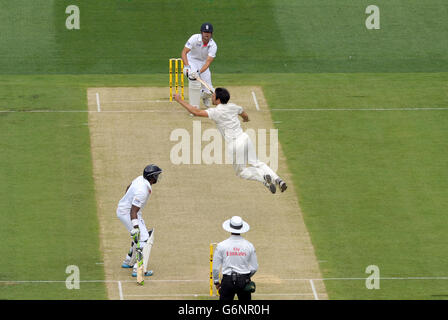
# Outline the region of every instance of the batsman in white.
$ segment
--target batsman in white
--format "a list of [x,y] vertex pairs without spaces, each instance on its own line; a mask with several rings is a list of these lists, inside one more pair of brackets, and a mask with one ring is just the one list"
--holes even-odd
[[189,80],[189,100],[190,104],[199,109],[201,98],[206,108],[211,107],[211,91],[196,80],[195,79],[200,76],[209,86],[211,88],[213,88],[211,80],[211,73],[209,68],[211,64],[216,56],[217,48],[216,42],[212,39],[213,33],[213,26],[209,23],[203,23],[200,29],[201,33],[192,35],[186,43],[181,54],[182,59],[184,64],[184,68],[183,72]]
[[278,185],[282,193],[287,189],[286,183],[268,166],[257,158],[254,146],[249,136],[242,130],[239,118],[240,115],[244,122],[249,122],[248,114],[244,111],[242,107],[232,103],[227,103],[230,99],[230,94],[226,88],[216,88],[212,96],[212,103],[217,107],[204,110],[196,109],[195,107],[182,100],[179,94],[174,95],[174,99],[192,114],[201,117],[207,117],[214,121],[218,129],[225,140],[227,145],[227,149],[231,154],[233,161],[233,165],[236,175],[243,179],[259,181],[265,185],[272,193],[276,193],[276,185]]
[[130,233],[132,240],[131,247],[122,264],[122,268],[133,268],[132,276],[137,277],[136,249],[138,244],[142,248],[144,272],[144,276],[152,276],[153,270],[147,270],[148,263],[154,239],[154,228],[148,232],[144,221],[142,217],[142,211],[146,204],[152,192],[152,185],[156,184],[161,177],[162,170],[157,165],[152,164],[145,167],[143,171],[143,175],[136,177],[127,188],[125,194],[119,202],[116,213],[118,217]]

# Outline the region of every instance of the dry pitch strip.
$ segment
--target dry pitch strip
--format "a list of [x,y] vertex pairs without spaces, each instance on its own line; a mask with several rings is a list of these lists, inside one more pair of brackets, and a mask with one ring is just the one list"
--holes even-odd
[[[259,271],[253,278],[257,285],[253,299],[328,299],[323,282],[315,279],[322,279],[309,236],[305,226],[292,181],[280,143],[278,153],[278,173],[290,184],[287,192],[273,195],[260,183],[240,179],[235,176],[232,166],[224,164],[173,164],[170,158],[171,149],[179,142],[169,140],[174,129],[188,130],[193,144],[193,121],[200,121],[201,133],[216,126],[210,119],[191,118],[186,111],[175,102],[169,102],[167,88],[132,87],[128,88],[88,88],[89,123],[97,206],[100,224],[101,249],[103,253],[108,299],[217,299],[215,291],[212,298],[209,294],[209,244],[227,239],[228,235],[221,227],[222,222],[234,215],[241,215],[251,226],[251,230],[244,236],[255,245],[259,262]],[[162,181],[154,186],[152,195],[143,213],[146,224],[149,228],[155,227],[155,237],[148,268],[154,270],[154,275],[146,279],[144,286],[138,286],[128,270],[119,268],[128,249],[130,238],[127,231],[118,219],[115,212],[117,203],[124,193],[126,187],[142,170],[148,163],[155,163],[164,170]],[[262,90],[258,87],[228,87],[231,94],[231,101],[244,107],[251,120],[243,125],[243,129],[266,129],[268,134],[274,128]],[[202,148],[209,143],[202,141]]]

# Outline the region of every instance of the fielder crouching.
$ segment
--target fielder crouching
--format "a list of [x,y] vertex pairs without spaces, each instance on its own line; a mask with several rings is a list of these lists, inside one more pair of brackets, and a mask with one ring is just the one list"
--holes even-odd
[[132,276],[137,277],[136,250],[138,244],[142,248],[144,271],[144,276],[151,276],[154,272],[147,269],[150,254],[154,239],[154,228],[148,232],[144,221],[142,217],[142,211],[146,204],[152,191],[152,185],[157,183],[160,180],[162,171],[158,166],[152,164],[145,167],[142,175],[135,178],[127,188],[125,194],[118,204],[117,211],[117,216],[130,233],[132,239],[131,246],[127,255],[122,264],[122,268],[133,268]]
[[[258,263],[255,249],[252,243],[242,237],[241,234],[247,232],[250,228],[249,224],[244,221],[239,216],[235,216],[227,220],[222,225],[223,229],[231,233],[231,236],[217,245],[213,258],[213,279],[216,287],[220,294],[220,300],[225,301],[232,301],[236,293],[239,301],[246,301],[251,300],[251,293],[255,291],[255,283],[251,281],[251,277],[258,271]],[[219,275],[222,267],[222,282],[219,281]]]

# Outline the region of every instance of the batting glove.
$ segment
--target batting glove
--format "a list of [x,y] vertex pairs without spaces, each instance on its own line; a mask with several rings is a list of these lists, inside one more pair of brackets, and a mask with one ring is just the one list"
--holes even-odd
[[188,78],[191,80],[196,80],[199,76],[200,73],[198,69],[197,71],[193,71],[189,73]]
[[139,228],[133,228],[130,233],[133,241],[134,243],[138,243],[139,240],[140,232]]
[[190,71],[190,66],[188,65],[186,66],[184,66],[183,71],[184,75],[188,77],[188,75]]

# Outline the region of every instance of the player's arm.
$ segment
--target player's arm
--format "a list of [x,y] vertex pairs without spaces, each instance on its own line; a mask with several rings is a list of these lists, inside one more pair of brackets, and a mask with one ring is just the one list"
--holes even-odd
[[209,67],[212,62],[213,62],[214,58],[210,56],[208,56],[205,63],[201,69],[200,68],[200,73],[202,73],[206,71]]
[[204,110],[201,110],[191,105],[185,101],[180,98],[182,97],[178,94],[174,94],[174,99],[188,111],[196,116],[204,117],[208,117],[208,113]]
[[134,205],[132,205],[130,212],[131,221],[135,219],[137,219],[137,214],[140,209],[140,208]]
[[134,205],[133,204],[130,211],[130,215],[132,226],[133,224],[133,228],[131,231],[131,237],[134,243],[137,243],[139,239],[139,234],[140,232],[138,224],[138,219],[137,215],[140,208]]
[[184,66],[189,66],[189,64],[187,56],[187,54],[192,50],[186,47],[184,47],[182,51],[181,55],[182,61],[183,59]]
[[258,262],[255,249],[252,245],[253,250],[250,255],[249,262],[250,273],[250,277],[251,277],[257,272],[259,265],[258,267]]
[[249,120],[248,114],[244,111],[240,114],[238,114],[242,117],[243,121],[244,122],[248,122]]
[[215,285],[217,290],[219,290],[221,286],[219,276],[223,262],[223,258],[220,252],[220,249],[218,245],[215,250],[215,252],[213,256],[212,269],[212,273],[213,281]]

